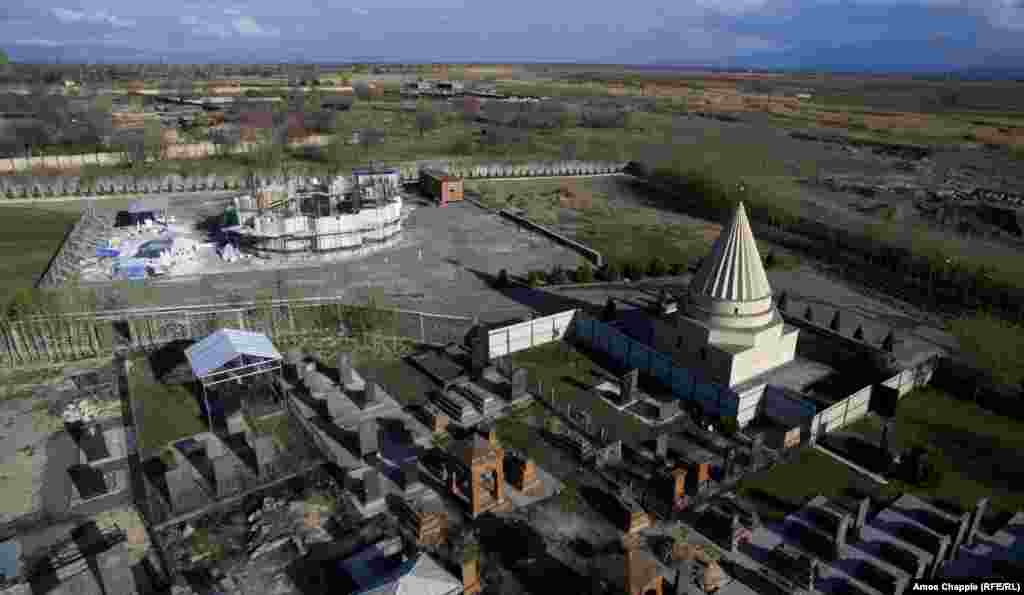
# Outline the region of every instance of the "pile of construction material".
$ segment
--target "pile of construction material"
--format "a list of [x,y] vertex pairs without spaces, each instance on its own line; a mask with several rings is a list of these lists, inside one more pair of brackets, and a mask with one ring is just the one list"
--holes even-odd
[[109,235],[114,223],[113,215],[108,213],[86,211],[81,217],[67,237],[39,283],[40,287],[47,288],[58,287],[83,266],[96,261],[96,247],[106,240]]

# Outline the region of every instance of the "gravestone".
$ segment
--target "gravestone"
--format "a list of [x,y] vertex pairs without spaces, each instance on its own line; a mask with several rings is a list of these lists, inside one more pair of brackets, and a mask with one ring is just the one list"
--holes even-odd
[[508,396],[510,400],[518,399],[526,394],[528,377],[526,369],[518,368],[512,372],[509,381],[509,389]]
[[733,446],[727,449],[725,459],[723,474],[725,479],[731,478],[735,472],[736,462],[736,450]]
[[847,546],[847,534],[851,524],[851,516],[845,513],[840,520],[837,528],[834,540],[834,545],[833,560],[839,560],[845,555]]
[[486,328],[482,325],[478,325],[471,331],[470,338],[471,360],[471,372],[473,380],[478,380],[489,362],[489,334]]
[[379,451],[379,434],[376,420],[371,419],[360,422],[358,431],[359,451],[360,456],[364,457],[372,455]]
[[862,532],[866,522],[866,518],[870,507],[870,497],[863,497],[858,503],[856,519],[854,526],[854,532],[855,538],[859,540],[862,539]]
[[635,397],[637,390],[639,371],[634,368],[625,373],[620,379],[620,403],[630,403]]
[[337,361],[340,383],[344,386],[351,384],[354,382],[351,353],[343,352],[338,354]]
[[989,498],[982,498],[977,501],[966,540],[967,545],[973,546],[976,540],[977,534],[984,516],[987,510],[989,502]]
[[402,463],[401,468],[401,480],[402,488],[407,492],[413,488],[420,484],[418,460],[416,459],[411,459]]
[[374,382],[366,382],[364,390],[362,404],[363,408],[368,408],[378,403],[380,399],[380,388],[378,384]]
[[657,436],[656,441],[656,455],[659,459],[663,459],[667,457],[668,453],[669,435],[666,433],[662,433]]
[[366,471],[362,477],[364,496],[364,505],[369,505],[381,501],[384,497],[384,492],[379,473],[376,469],[371,467]]

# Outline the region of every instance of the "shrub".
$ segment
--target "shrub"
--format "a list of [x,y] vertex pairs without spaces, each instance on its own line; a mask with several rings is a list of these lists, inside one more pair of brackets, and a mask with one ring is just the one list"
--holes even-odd
[[647,275],[653,277],[661,277],[667,274],[668,270],[668,265],[661,257],[655,256],[650,261],[647,268]]
[[568,280],[566,272],[561,266],[555,265],[551,270],[547,277],[548,284],[555,285],[565,284]]
[[723,434],[730,436],[735,435],[739,430],[738,421],[732,417],[720,417],[717,425]]
[[529,287],[536,287],[540,286],[544,284],[545,275],[543,271],[535,271],[537,270],[528,272],[526,280]]
[[669,269],[670,274],[673,276],[681,276],[687,272],[687,265],[683,263],[677,263],[672,264]]
[[635,281],[643,278],[643,269],[640,265],[631,262],[626,264],[623,269],[623,277],[633,281]]
[[605,264],[600,273],[601,280],[612,282],[619,281],[622,276],[622,272],[618,264],[613,262],[610,262]]
[[594,279],[594,270],[589,262],[585,262],[576,269],[575,276],[576,283],[591,283]]

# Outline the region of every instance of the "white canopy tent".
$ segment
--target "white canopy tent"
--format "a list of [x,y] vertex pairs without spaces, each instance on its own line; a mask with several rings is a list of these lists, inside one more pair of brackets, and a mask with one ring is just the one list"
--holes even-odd
[[213,420],[207,392],[209,388],[233,380],[241,383],[243,378],[274,372],[280,372],[282,357],[268,337],[260,333],[225,328],[215,332],[185,350],[185,354],[194,375],[201,385],[209,426],[213,429]]
[[264,334],[234,329],[220,329],[196,344],[186,349],[185,353],[195,377],[206,387],[256,374],[280,369],[282,357],[268,337]]

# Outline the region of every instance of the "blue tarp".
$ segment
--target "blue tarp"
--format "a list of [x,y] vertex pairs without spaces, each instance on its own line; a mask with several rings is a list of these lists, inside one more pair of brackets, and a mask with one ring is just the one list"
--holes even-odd
[[142,279],[146,278],[146,262],[134,259],[122,259],[115,262],[112,269],[112,273],[115,278],[122,279]]
[[96,250],[96,257],[117,257],[120,255],[120,251],[115,249],[99,247]]

